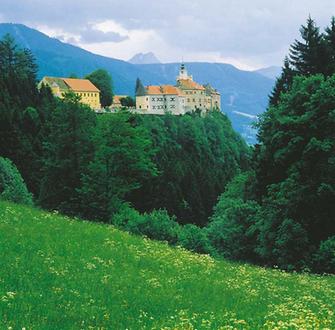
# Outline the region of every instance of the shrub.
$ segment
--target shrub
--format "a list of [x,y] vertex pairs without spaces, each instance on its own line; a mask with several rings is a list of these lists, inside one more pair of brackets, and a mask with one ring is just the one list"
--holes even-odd
[[179,234],[178,243],[185,248],[192,251],[199,253],[209,253],[210,251],[210,247],[208,239],[206,230],[197,226],[190,224],[188,224],[181,227]]
[[152,239],[160,240],[169,242],[171,244],[175,244],[178,239],[178,234],[180,227],[176,221],[174,216],[170,217],[166,210],[155,210],[150,213],[141,214],[133,208],[126,206],[121,209],[119,213],[114,216],[111,222],[118,227],[125,230],[138,235],[144,235]]
[[328,239],[324,241],[322,241],[319,248],[317,252],[314,256],[314,265],[315,271],[319,272],[330,273],[335,273],[335,236],[333,236]]
[[32,199],[32,195],[29,193],[25,183],[21,175],[14,164],[8,159],[0,157],[0,199],[10,201],[16,203],[20,203],[29,205],[33,205]]

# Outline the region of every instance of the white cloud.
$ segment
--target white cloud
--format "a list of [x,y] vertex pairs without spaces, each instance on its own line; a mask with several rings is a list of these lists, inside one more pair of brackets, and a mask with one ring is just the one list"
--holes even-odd
[[91,27],[105,33],[109,33],[111,32],[116,33],[125,38],[124,40],[117,42],[112,42],[90,43],[80,41],[78,45],[83,48],[92,52],[102,55],[127,60],[132,57],[136,53],[154,51],[158,49],[164,49],[166,45],[159,35],[152,29],[144,30],[146,29],[126,29],[120,24],[112,20],[105,21],[95,24]]
[[335,13],[335,0],[317,0],[280,0],[275,1],[263,0],[161,0],[157,1],[139,0],[101,0],[93,2],[88,0],[75,1],[71,0],[46,1],[42,0],[1,0],[0,21],[6,21],[22,23],[39,29],[51,36],[77,44],[86,49],[104,55],[125,59],[132,57],[135,53],[153,51],[161,60],[166,62],[179,61],[183,57],[189,61],[227,61],[242,68],[254,68],[275,64],[280,66],[289,46],[299,35],[299,28],[310,14],[322,28],[329,24],[331,15]]

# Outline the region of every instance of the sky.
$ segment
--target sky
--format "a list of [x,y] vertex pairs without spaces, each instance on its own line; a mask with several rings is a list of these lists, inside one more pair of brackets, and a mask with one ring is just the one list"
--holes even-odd
[[310,15],[322,29],[330,23],[331,16],[335,15],[335,0],[153,0],[82,0],[78,1],[68,0],[0,0],[0,23],[21,23],[64,41],[101,55],[127,60],[139,52],[152,52],[163,62],[196,61],[230,63],[241,69],[251,70],[274,65],[281,66],[290,44],[299,36],[299,29]]

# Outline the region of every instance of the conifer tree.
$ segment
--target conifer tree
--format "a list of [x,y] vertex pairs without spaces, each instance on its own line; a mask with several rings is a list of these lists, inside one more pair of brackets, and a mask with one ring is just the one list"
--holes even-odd
[[300,30],[302,41],[297,40],[291,45],[290,54],[290,62],[294,69],[298,74],[303,75],[311,75],[319,73],[326,73],[325,63],[326,57],[326,53],[325,44],[323,41],[323,36],[320,32],[313,19],[309,16],[306,26],[303,25]]
[[279,101],[280,96],[282,92],[287,92],[290,88],[292,84],[294,75],[294,71],[291,67],[290,65],[289,58],[285,56],[284,64],[281,75],[279,78],[277,78],[275,86],[269,98],[269,101],[270,105],[276,105]]
[[330,26],[325,29],[325,36],[324,36],[328,53],[328,59],[327,63],[330,65],[328,67],[329,75],[331,75],[335,73],[335,17],[333,16],[331,20]]

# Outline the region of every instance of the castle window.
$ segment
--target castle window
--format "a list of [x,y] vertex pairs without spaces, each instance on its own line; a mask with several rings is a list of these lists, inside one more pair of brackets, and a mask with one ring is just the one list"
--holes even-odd
[[170,105],[171,110],[172,109],[175,109],[175,105]]
[[175,97],[171,97],[170,100],[171,101],[175,101]]
[[155,98],[153,96],[152,101],[155,101]]

